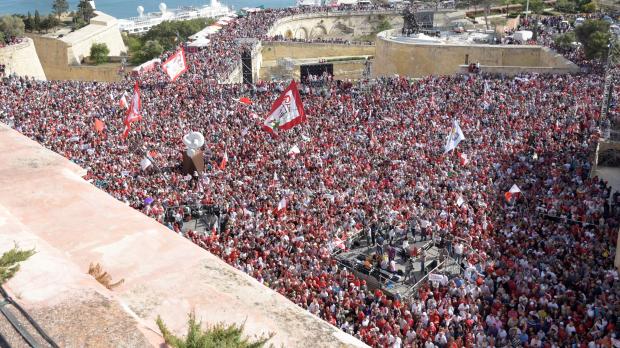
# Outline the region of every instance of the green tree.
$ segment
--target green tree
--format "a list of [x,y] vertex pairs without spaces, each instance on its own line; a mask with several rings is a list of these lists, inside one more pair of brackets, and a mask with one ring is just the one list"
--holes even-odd
[[509,6],[513,4],[515,4],[515,0],[502,0],[502,4],[506,6],[505,11],[507,15],[509,11]]
[[149,40],[151,41],[146,41],[142,49],[143,54],[144,58],[145,61],[151,59],[155,58],[162,54],[164,50],[164,49],[160,43],[156,40]]
[[67,11],[68,11],[69,7],[67,0],[54,0],[52,7],[52,8],[54,12],[58,17],[60,20],[60,16]]
[[586,58],[591,59],[600,58],[605,56],[607,52],[610,37],[609,28],[610,24],[602,20],[586,20],[583,24],[575,28],[575,35],[578,41],[582,44]]
[[29,31],[33,31],[34,23],[34,21],[30,12],[29,11],[25,20],[24,19],[25,30]]
[[83,18],[78,15],[74,15],[76,16],[72,17],[72,24],[71,26],[73,30],[76,30],[85,26],[86,24],[86,23]]
[[[542,0],[530,0],[529,3],[529,11],[532,13],[541,13],[544,7],[544,4]],[[524,11],[527,7],[527,0],[521,0],[520,2],[522,5]]]
[[555,9],[558,11],[566,13],[574,13],[576,8],[576,5],[574,1],[568,0],[558,0],[555,5]]
[[594,2],[590,2],[581,6],[582,11],[586,13],[592,13],[596,11],[597,9],[596,5]]
[[392,26],[388,20],[387,19],[383,19],[378,25],[375,31],[378,33],[383,31],[388,30],[392,28]]
[[14,16],[4,16],[0,18],[0,31],[4,33],[5,38],[20,37],[24,36],[25,25],[22,19],[18,17]]
[[0,32],[0,43],[4,43],[5,42],[5,38],[4,33]]
[[47,34],[48,30],[52,29],[60,24],[60,20],[53,15],[51,13],[50,15],[46,16],[42,22],[41,23],[41,29],[45,31]]
[[41,18],[38,10],[35,10],[33,26],[33,29],[39,32],[40,32],[41,28]]
[[14,276],[19,269],[19,262],[25,261],[35,253],[34,249],[30,250],[19,250],[16,245],[14,248],[4,253],[0,258],[0,285],[2,284]]
[[108,61],[108,56],[110,52],[106,44],[104,43],[93,43],[90,49],[90,57],[95,64],[100,64],[104,63]]
[[153,40],[157,40],[166,50],[175,48],[179,41],[179,40],[184,41],[190,36],[199,31],[213,22],[213,18],[209,20],[200,18],[186,21],[165,21],[150,29],[142,38],[143,42]]
[[196,321],[195,314],[191,312],[189,315],[187,336],[181,338],[173,335],[164,324],[162,319],[158,316],[156,322],[164,338],[165,343],[175,348],[257,348],[264,347],[268,340],[272,338],[273,334],[258,337],[255,342],[243,337],[244,325],[229,325],[219,324],[209,327],[205,331],[201,327],[202,323]]
[[77,11],[79,16],[82,17],[85,22],[90,23],[90,19],[94,17],[94,10],[88,0],[80,0],[79,4],[78,5],[78,11]]
[[565,52],[570,50],[574,47],[572,43],[576,41],[575,33],[573,32],[567,32],[567,33],[560,35],[557,36],[554,40],[556,46],[559,51],[561,51]]

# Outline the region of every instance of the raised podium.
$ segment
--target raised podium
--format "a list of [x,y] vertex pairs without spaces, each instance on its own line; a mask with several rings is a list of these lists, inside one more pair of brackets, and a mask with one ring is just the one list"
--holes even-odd
[[205,164],[204,163],[204,155],[202,150],[196,150],[195,156],[189,157],[186,151],[182,151],[183,158],[182,163],[182,173],[185,175],[189,174],[192,175],[197,171],[201,175],[204,171]]

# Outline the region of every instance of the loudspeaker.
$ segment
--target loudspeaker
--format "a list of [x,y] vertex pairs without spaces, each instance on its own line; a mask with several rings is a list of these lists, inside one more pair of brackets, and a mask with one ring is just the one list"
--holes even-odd
[[243,51],[241,55],[242,70],[243,82],[245,84],[252,84],[253,82],[253,78],[252,61],[251,52],[249,51]]
[[197,150],[195,155],[193,157],[189,157],[186,152],[187,151],[182,151],[183,156],[182,167],[182,173],[185,175],[189,174],[192,175],[196,172],[202,174],[204,170],[204,155],[201,150]]

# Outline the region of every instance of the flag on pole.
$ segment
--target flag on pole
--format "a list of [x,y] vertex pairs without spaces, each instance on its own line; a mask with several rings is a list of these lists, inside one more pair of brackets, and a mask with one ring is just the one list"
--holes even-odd
[[227,151],[225,151],[225,153],[223,157],[221,163],[220,161],[219,168],[220,170],[224,170],[228,161]]
[[468,164],[469,162],[468,156],[466,154],[462,153],[459,154],[460,164],[464,166]]
[[119,104],[121,108],[126,109],[129,107],[126,96],[126,92],[124,92],[119,101]]
[[127,137],[131,128],[131,123],[138,121],[142,119],[141,112],[141,104],[140,91],[139,86],[136,80],[134,87],[134,93],[124,121],[125,127],[123,134],[123,138]]
[[290,156],[294,156],[300,153],[300,150],[298,146],[296,145],[294,145],[288,152],[287,154]]
[[167,61],[163,63],[162,67],[163,71],[167,74],[172,82],[177,78],[183,73],[188,70],[184,49],[182,48],[171,56]]
[[278,204],[278,205],[275,211],[275,215],[279,215],[286,211],[287,203],[287,202],[286,198],[282,198]]
[[263,128],[272,135],[276,135],[275,131],[279,129],[283,130],[287,130],[306,120],[301,97],[294,79],[274,103],[267,117],[263,123]]
[[247,97],[242,97],[238,99],[236,98],[234,98],[232,99],[242,104],[248,105],[252,105],[254,103]]
[[101,132],[102,134],[105,127],[105,126],[104,122],[97,118],[96,118],[94,123],[94,127],[97,132],[101,134]]
[[507,202],[510,202],[513,196],[514,197],[518,197],[518,195],[522,192],[516,184],[513,184],[510,190],[504,194],[504,196]]
[[136,80],[134,87],[134,93],[132,99],[127,112],[127,116],[124,123],[131,123],[142,119],[141,110],[141,102],[140,91],[139,86]]
[[449,135],[446,141],[446,143],[444,149],[444,154],[456,148],[459,143],[463,140],[465,139],[464,135],[459,125],[458,121],[454,120],[453,122],[453,126]]

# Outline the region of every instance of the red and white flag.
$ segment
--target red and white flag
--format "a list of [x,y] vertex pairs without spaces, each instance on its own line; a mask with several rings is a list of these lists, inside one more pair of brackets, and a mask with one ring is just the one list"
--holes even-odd
[[287,130],[302,122],[306,119],[301,97],[294,79],[274,103],[267,117],[263,123],[263,128],[272,135],[276,135],[276,130]]
[[459,154],[460,164],[464,166],[468,164],[470,160],[469,159],[467,155],[463,153],[461,153]]
[[242,97],[238,99],[236,98],[234,98],[232,99],[242,104],[248,105],[252,105],[254,103],[247,97]]
[[121,108],[126,109],[130,106],[129,105],[126,96],[126,92],[124,92],[119,101],[119,104]]
[[228,161],[227,151],[225,151],[225,153],[223,157],[221,163],[220,161],[219,168],[220,170],[224,170]]
[[278,204],[277,209],[276,207],[275,214],[278,215],[279,215],[286,211],[287,203],[287,202],[286,198],[282,198]]
[[141,102],[139,86],[136,80],[134,88],[134,93],[124,121],[125,127],[123,134],[123,138],[127,137],[131,128],[131,123],[138,121],[142,119],[141,112]]
[[299,148],[297,145],[294,145],[288,152],[287,154],[292,157],[300,153],[300,149]]
[[164,72],[168,75],[172,82],[177,78],[183,73],[188,70],[185,54],[184,48],[182,48],[174,54],[166,61],[162,64],[162,68]]
[[516,184],[513,184],[510,190],[504,194],[504,196],[507,202],[511,202],[509,201],[514,197],[516,198],[522,192]]

